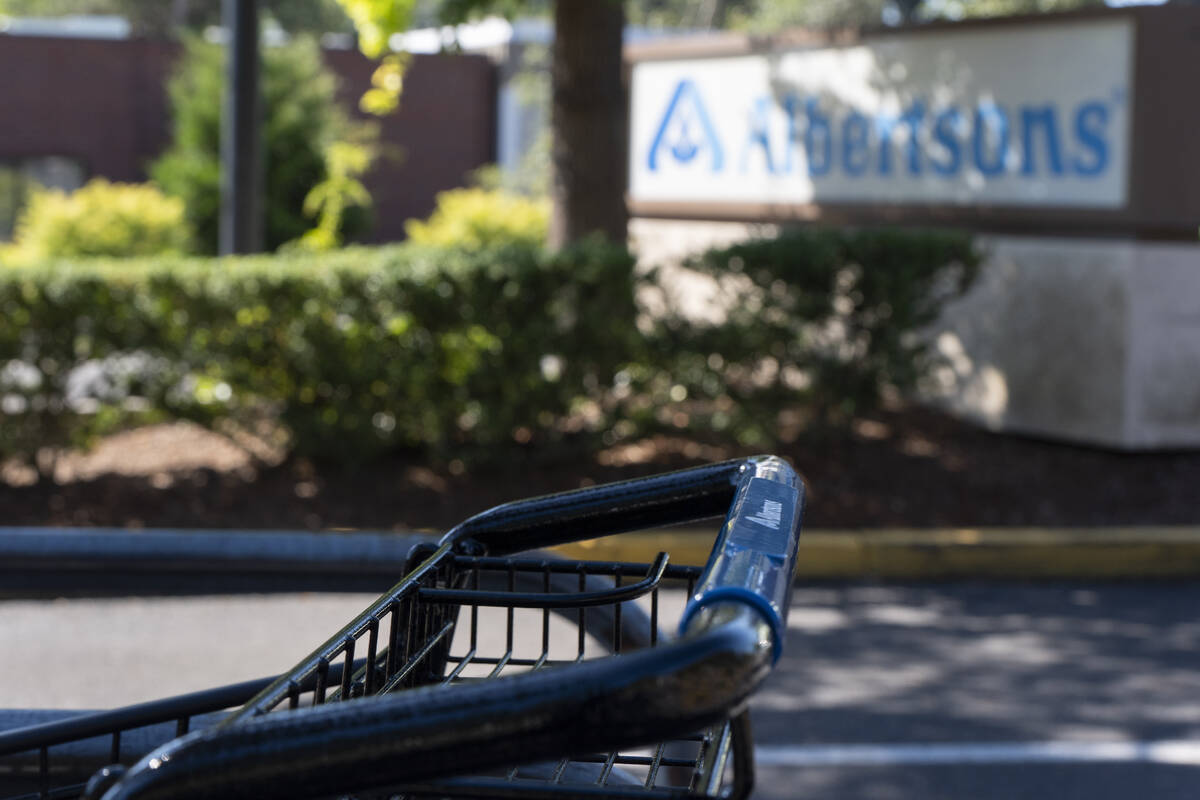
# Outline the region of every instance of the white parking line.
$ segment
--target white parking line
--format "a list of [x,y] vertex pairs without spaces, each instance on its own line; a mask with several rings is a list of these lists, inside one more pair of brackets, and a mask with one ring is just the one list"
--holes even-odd
[[756,762],[762,766],[791,767],[937,765],[972,764],[1115,762],[1135,762],[1180,765],[1200,765],[1200,740],[1160,740],[1140,742],[1090,742],[1068,741],[972,743],[788,745],[761,745],[756,748]]

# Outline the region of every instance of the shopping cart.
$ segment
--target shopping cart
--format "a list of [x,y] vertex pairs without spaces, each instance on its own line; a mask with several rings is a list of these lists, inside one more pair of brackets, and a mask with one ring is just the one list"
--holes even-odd
[[[144,798],[453,797],[746,797],[753,786],[753,752],[745,703],[781,655],[804,489],[792,469],[779,458],[764,456],[510,503],[472,517],[434,544],[414,549],[404,580],[282,676],[111,711],[60,720],[0,734],[0,783],[33,797]],[[724,514],[726,518],[706,566],[673,566],[664,552],[651,564],[571,561],[519,554],[531,549]],[[660,635],[660,622],[677,615],[677,635]]]

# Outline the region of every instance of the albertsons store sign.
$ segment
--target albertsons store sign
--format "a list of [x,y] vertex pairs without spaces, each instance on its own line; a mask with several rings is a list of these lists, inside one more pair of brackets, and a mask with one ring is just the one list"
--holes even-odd
[[906,33],[849,46],[786,50],[746,56],[641,61],[633,68],[630,187],[632,201],[687,203],[898,203],[1117,208],[1126,204],[1132,25],[1125,19]]

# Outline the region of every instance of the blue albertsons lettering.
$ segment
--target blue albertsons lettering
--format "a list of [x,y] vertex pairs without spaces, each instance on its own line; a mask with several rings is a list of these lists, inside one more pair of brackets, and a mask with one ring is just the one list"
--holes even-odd
[[868,117],[856,111],[850,111],[843,123],[843,136],[842,163],[843,169],[848,175],[857,177],[865,174],[869,166],[870,160],[870,129],[871,123]]
[[931,158],[931,165],[934,173],[943,176],[954,176],[960,171],[962,163],[962,151],[960,143],[966,120],[957,108],[947,108],[936,115],[933,130],[933,138],[941,147],[945,158]]
[[980,103],[975,110],[973,133],[971,139],[974,165],[983,175],[992,176],[1002,174],[1006,168],[1009,144],[1009,128],[1007,112],[992,103]]
[[1034,175],[1038,172],[1035,161],[1038,152],[1035,144],[1035,134],[1040,130],[1045,146],[1045,169],[1054,176],[1063,175],[1063,168],[1056,115],[1054,107],[1048,105],[1040,107],[1021,107],[1022,157],[1021,174],[1026,175]]
[[1107,168],[1109,158],[1107,141],[1105,137],[1105,130],[1110,116],[1108,107],[1103,103],[1094,101],[1081,106],[1075,116],[1075,130],[1077,138],[1089,152],[1089,156],[1081,157],[1077,154],[1073,161],[1073,166],[1079,174],[1091,176],[1100,174]]
[[[833,167],[833,138],[828,117],[822,114],[819,105],[815,99],[810,99],[806,102],[804,114],[807,120],[802,136],[798,132],[797,120],[801,117],[795,106],[799,102],[795,97],[789,97],[785,104],[789,119],[788,134],[790,142],[802,141],[806,156],[809,174],[815,176],[827,175]],[[792,158],[795,151],[795,147],[788,147],[787,168],[789,172],[793,169]]]
[[[778,100],[773,96],[756,97],[747,109],[739,159],[735,167],[743,173],[762,170],[774,175],[793,175],[802,170],[814,180],[840,172],[848,177],[932,174],[949,180],[969,170],[990,177],[1005,175],[1034,178],[1093,177],[1104,173],[1110,165],[1110,103],[1090,99],[1071,109],[1050,103],[1012,105],[982,100],[973,107],[952,106],[930,107],[921,99],[911,100],[901,113],[868,115],[850,107],[831,108],[816,98],[791,95]],[[662,153],[666,153],[684,165],[706,152],[712,173],[721,172],[725,165],[722,144],[694,81],[686,79],[678,83],[650,147],[648,166],[652,172],[661,168]],[[787,122],[783,138],[772,122],[781,112]]]
[[741,165],[742,171],[748,171],[751,160],[757,152],[764,158],[766,171],[771,174],[776,172],[772,156],[772,150],[770,142],[770,120],[771,102],[769,98],[760,98],[755,103],[750,115],[749,128],[742,154]]

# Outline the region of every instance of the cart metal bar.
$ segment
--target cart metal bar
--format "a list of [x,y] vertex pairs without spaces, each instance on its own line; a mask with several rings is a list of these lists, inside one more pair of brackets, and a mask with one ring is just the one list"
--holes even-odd
[[273,678],[264,678],[125,707],[109,711],[83,712],[67,718],[7,731],[0,732],[0,757],[35,749],[100,736],[111,736],[114,731],[157,723],[172,722],[179,719],[239,705],[270,682]]
[[494,507],[458,525],[445,535],[441,542],[464,546],[469,543],[481,547],[483,552],[477,554],[504,555],[563,543],[675,523],[722,516],[728,511],[738,477],[749,460],[735,460],[644,478],[607,484],[509,503]]
[[391,586],[404,570],[408,552],[418,544],[437,537],[377,532],[329,533],[240,531],[199,531],[50,528],[0,527],[0,599],[139,595],[156,596],[312,591],[381,593]]
[[[564,574],[590,574],[594,573],[606,575],[640,576],[646,573],[648,566],[643,562],[585,561],[564,560],[561,556],[550,556],[535,558],[505,558],[478,556],[456,556],[453,561],[457,565],[464,565],[484,571],[514,569],[518,571],[529,570],[542,570],[553,575]],[[668,579],[687,578],[696,574],[694,566],[669,564],[664,571],[664,577]]]
[[417,593],[421,600],[448,603],[470,603],[478,606],[507,607],[519,606],[525,608],[546,609],[591,606],[633,600],[652,590],[662,579],[668,564],[668,554],[660,552],[642,581],[613,589],[574,593],[530,592],[523,593],[493,591],[420,588]]
[[[115,732],[175,721],[242,705],[277,678],[266,677],[105,711],[85,712],[51,712],[57,719],[0,732],[0,757],[100,736],[110,736]],[[330,680],[340,680],[342,669],[340,664],[329,669]],[[355,668],[366,662],[355,662]],[[161,737],[154,744],[162,743]],[[306,690],[312,687],[301,686]]]

